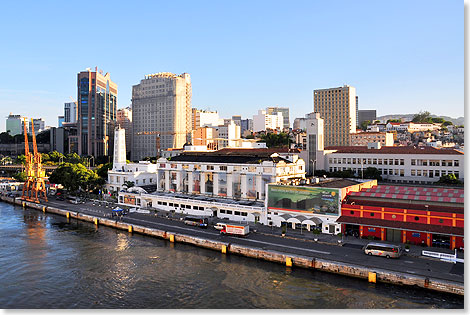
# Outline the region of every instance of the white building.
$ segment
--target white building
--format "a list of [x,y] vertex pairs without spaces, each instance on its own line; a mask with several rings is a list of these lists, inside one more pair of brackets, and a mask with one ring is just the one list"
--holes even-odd
[[270,129],[275,130],[282,130],[283,126],[283,116],[281,112],[278,112],[274,115],[267,114],[266,110],[259,110],[257,115],[253,115],[253,131],[256,132],[262,131]]
[[24,122],[23,121],[23,117],[20,115],[14,115],[10,113],[6,120],[6,132],[9,132],[10,135],[13,136],[20,134],[23,134],[23,126]]
[[43,118],[33,118],[32,120],[33,122],[30,121],[29,124],[29,129],[28,133],[31,133],[32,131],[32,122],[34,125],[34,129],[35,135],[44,130],[45,130],[45,122]]
[[218,138],[218,147],[219,149],[227,147],[237,147],[237,140],[241,139],[241,127],[235,124],[233,120],[228,121],[230,122],[222,126],[215,127],[216,133],[216,138]]
[[76,123],[78,115],[77,106],[75,102],[68,102],[64,103],[64,122],[71,123]]
[[428,184],[438,181],[441,176],[451,174],[455,174],[457,178],[464,180],[464,153],[458,150],[452,149],[440,149],[426,146],[418,147],[409,146],[389,147],[381,147],[380,144],[375,144],[375,149],[372,145],[368,147],[362,146],[328,147],[325,150],[326,165],[324,169],[330,172],[341,171],[351,169],[354,173],[360,177],[363,171],[368,167],[377,168],[381,174],[382,178],[387,181],[397,183],[411,183]]
[[156,179],[157,165],[146,161],[141,161],[138,163],[126,163],[125,129],[117,127],[115,131],[113,165],[113,169],[108,171],[108,181],[107,188],[111,191],[121,191],[125,182],[133,182],[135,186],[139,186],[156,185]]
[[195,130],[199,128],[207,126],[212,127],[218,126],[224,124],[224,120],[220,118],[218,112],[216,111],[198,110],[200,109],[193,108],[192,111],[192,130]]
[[313,174],[315,169],[324,169],[324,128],[324,120],[321,118],[319,113],[312,113],[307,115],[306,122],[306,150],[302,151],[300,156],[306,163],[306,170],[308,174]]

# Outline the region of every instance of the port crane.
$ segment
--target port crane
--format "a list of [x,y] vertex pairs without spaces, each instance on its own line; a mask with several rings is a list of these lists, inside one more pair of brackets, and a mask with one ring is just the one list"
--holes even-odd
[[38,203],[40,198],[47,202],[47,195],[45,182],[47,178],[45,175],[45,171],[42,166],[41,155],[37,149],[36,137],[34,129],[34,122],[31,117],[31,122],[33,146],[33,153],[30,152],[28,139],[27,128],[26,129],[27,123],[26,118],[23,119],[24,124],[25,148],[25,158],[26,156],[25,164],[26,180],[23,186],[22,195],[21,199]]

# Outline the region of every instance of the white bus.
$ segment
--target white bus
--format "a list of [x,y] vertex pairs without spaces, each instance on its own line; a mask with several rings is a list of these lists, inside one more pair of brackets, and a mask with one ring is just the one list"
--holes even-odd
[[364,251],[365,254],[370,255],[382,256],[388,258],[399,258],[402,253],[403,250],[402,250],[401,246],[397,245],[386,244],[380,243],[370,243],[363,247]]

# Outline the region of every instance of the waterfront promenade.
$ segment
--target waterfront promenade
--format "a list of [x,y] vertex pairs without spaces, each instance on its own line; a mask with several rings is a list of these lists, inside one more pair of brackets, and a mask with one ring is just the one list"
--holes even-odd
[[[236,253],[251,257],[281,262],[285,257],[293,257],[293,266],[299,265],[303,266],[313,261],[313,268],[361,277],[370,272],[388,276],[382,279],[386,282],[412,284],[420,279],[428,283],[434,283],[447,284],[452,290],[445,289],[441,291],[463,294],[463,264],[454,264],[420,256],[421,247],[411,246],[410,252],[397,260],[365,256],[361,248],[368,241],[349,237],[339,244],[340,237],[328,235],[308,233],[307,231],[288,230],[286,237],[281,237],[281,229],[256,224],[251,227],[253,232],[247,238],[239,238],[228,236],[221,236],[218,231],[212,228],[202,229],[185,225],[181,220],[182,216],[162,211],[154,214],[131,213],[119,219],[113,218],[125,226],[134,225],[164,231],[166,238],[172,239],[167,235],[176,235],[176,241],[180,240],[189,243],[202,240],[208,240],[201,246],[210,248],[215,243],[213,250],[220,246],[226,246],[227,254]],[[46,206],[109,220],[113,208],[90,202],[76,205],[52,199]],[[215,223],[221,220],[211,217],[211,223]]]

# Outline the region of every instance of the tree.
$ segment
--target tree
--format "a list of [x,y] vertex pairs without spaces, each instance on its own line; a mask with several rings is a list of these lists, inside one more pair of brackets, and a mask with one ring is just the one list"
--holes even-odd
[[372,123],[368,120],[363,121],[360,125],[361,129],[365,131],[367,130],[367,127]]
[[454,124],[450,121],[445,121],[442,123],[442,127],[443,126],[453,125]]
[[76,153],[70,153],[66,155],[66,162],[71,163],[83,163],[83,161],[81,157]]
[[390,119],[386,121],[387,125],[389,122],[392,123],[401,123],[401,120],[399,119]]
[[22,155],[17,156],[15,163],[18,164],[24,164],[26,161],[26,157],[23,153]]
[[426,111],[421,111],[417,114],[415,114],[412,120],[412,122],[417,123],[431,123],[433,122],[431,117],[429,116],[431,115],[430,112]]
[[251,135],[248,135],[244,138],[247,139],[254,139],[255,138],[254,135],[250,134]]
[[56,163],[60,163],[62,160],[62,162],[66,161],[66,156],[63,154],[57,151],[54,151],[49,153],[50,160]]
[[37,143],[45,144],[46,143],[50,143],[50,130],[45,130],[37,134],[36,139]]
[[433,117],[435,118],[431,118],[432,122],[435,123],[441,123],[441,124],[445,122],[446,121],[442,118],[438,117]]
[[9,134],[9,131],[5,132],[0,133],[0,143],[5,144],[14,143],[14,140],[15,138]]
[[13,178],[20,182],[25,182],[27,179],[26,172],[19,172],[14,175],[13,174]]
[[103,185],[106,182],[102,179],[92,170],[87,169],[84,165],[79,163],[75,164],[69,163],[64,163],[59,166],[51,175],[49,178],[50,182],[58,184],[62,184],[69,192],[75,192],[79,190],[88,191],[96,189]]
[[264,135],[261,135],[261,139],[263,139],[259,142],[266,142],[266,146],[269,148],[274,147],[284,147],[289,145],[289,134],[281,132],[282,133],[277,134],[273,133],[268,133]]
[[123,185],[127,187],[128,188],[134,187],[135,185],[136,184],[132,181],[125,181]]
[[376,179],[380,181],[382,180],[381,174],[379,170],[377,168],[373,167],[368,167],[364,170],[363,175],[363,177],[367,179]]
[[96,172],[99,177],[104,179],[107,180],[108,176],[108,170],[112,169],[113,165],[112,161],[111,163],[108,163],[99,165],[96,171]]
[[452,185],[462,185],[462,182],[457,178],[455,174],[449,174],[441,176],[438,182],[436,182],[437,184]]

